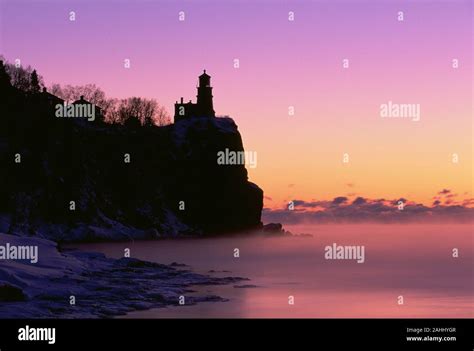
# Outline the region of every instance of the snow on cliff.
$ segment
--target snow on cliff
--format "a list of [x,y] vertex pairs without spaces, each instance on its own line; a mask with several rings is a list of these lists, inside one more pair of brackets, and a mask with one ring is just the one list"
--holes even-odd
[[[9,147],[0,148],[0,160],[7,166],[0,174],[0,230],[9,234],[42,237],[59,242],[74,241],[149,239],[166,236],[217,234],[254,229],[261,225],[260,219],[263,206],[263,190],[248,181],[247,171],[244,164],[219,165],[216,156],[224,150],[245,151],[237,125],[231,118],[191,118],[166,127],[128,128],[118,125],[96,126],[92,125],[60,124],[54,120],[43,126],[53,136],[48,143],[34,137],[45,132],[40,130],[30,135],[31,128],[0,136],[0,142]],[[18,152],[18,145],[21,145],[22,163],[11,162],[11,156]],[[125,161],[126,154],[130,161]]]

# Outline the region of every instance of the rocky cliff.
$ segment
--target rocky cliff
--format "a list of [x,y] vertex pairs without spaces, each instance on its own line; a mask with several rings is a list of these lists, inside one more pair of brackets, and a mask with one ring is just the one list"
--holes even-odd
[[263,192],[259,187],[247,180],[247,171],[244,165],[217,165],[217,152],[224,150],[243,151],[242,140],[236,124],[229,118],[196,119],[184,120],[166,127],[128,127],[87,121],[83,119],[56,118],[34,99],[13,93],[0,99],[0,161],[2,165],[0,176],[0,232],[12,234],[40,236],[59,241],[88,240],[121,240],[129,238],[145,238],[182,235],[209,235],[253,229],[261,226],[260,218],[263,204]]

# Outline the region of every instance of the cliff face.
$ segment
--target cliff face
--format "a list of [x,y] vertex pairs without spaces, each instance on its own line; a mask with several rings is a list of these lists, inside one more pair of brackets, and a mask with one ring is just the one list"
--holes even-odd
[[[61,241],[82,240],[120,240],[128,238],[147,238],[161,236],[175,236],[180,234],[201,235],[216,234],[257,228],[261,225],[260,218],[263,205],[263,190],[247,181],[247,172],[244,165],[217,165],[217,153],[224,150],[243,151],[242,139],[234,121],[229,118],[197,119],[184,120],[170,126],[133,128],[89,122],[77,119],[55,118],[37,108],[33,100],[26,101],[20,96],[11,96],[7,104],[0,104],[1,115],[6,117],[0,124],[0,161],[3,166],[0,175],[0,232],[24,235],[35,235]],[[20,154],[21,162],[15,163],[15,155]]]
[[263,191],[256,185],[247,181],[247,171],[244,165],[218,165],[217,160],[218,153],[227,149],[235,151],[243,151],[242,139],[236,125],[231,118],[213,118],[211,119],[193,119],[181,121],[171,127],[174,147],[173,158],[174,171],[168,176],[175,178],[167,183],[172,186],[165,190],[166,196],[172,204],[183,200],[186,207],[184,211],[179,211],[180,218],[186,223],[190,223],[207,232],[221,232],[248,229],[260,225],[260,218],[263,205]]

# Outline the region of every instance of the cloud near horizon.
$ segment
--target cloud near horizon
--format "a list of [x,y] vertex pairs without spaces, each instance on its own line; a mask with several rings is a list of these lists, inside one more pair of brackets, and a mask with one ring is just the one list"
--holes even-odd
[[[393,200],[358,197],[351,201],[347,197],[341,196],[330,200],[314,201],[294,200],[294,210],[290,210],[286,207],[281,209],[264,208],[262,215],[264,222],[280,222],[288,224],[295,224],[311,222],[326,223],[338,223],[383,222],[387,223],[408,222],[453,222],[466,223],[474,221],[474,208],[470,207],[474,204],[474,199],[468,199],[459,204],[449,199],[436,199],[431,207],[402,198]],[[447,195],[451,192],[445,189],[438,194]],[[399,209],[399,201],[403,202],[403,210]]]

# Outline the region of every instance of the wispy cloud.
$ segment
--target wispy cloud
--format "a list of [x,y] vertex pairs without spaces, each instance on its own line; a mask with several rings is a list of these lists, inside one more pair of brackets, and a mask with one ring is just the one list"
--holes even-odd
[[[411,222],[447,221],[453,222],[474,222],[474,199],[467,199],[460,203],[454,203],[450,198],[442,200],[436,199],[431,206],[413,202],[405,198],[391,199],[371,199],[360,196],[351,201],[347,197],[342,196],[329,200],[315,201],[293,200],[294,210],[290,210],[286,207],[281,209],[264,209],[263,218],[265,222],[299,223],[308,222]],[[449,195],[452,191],[444,189],[437,194]]]

